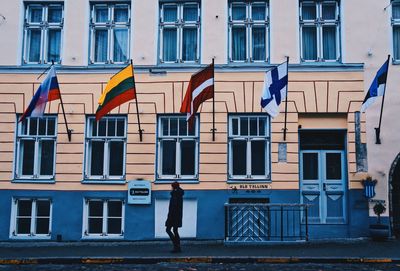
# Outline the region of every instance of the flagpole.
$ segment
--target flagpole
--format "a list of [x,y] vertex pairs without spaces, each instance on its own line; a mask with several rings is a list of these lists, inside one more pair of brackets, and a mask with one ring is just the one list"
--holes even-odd
[[386,78],[382,100],[380,113],[379,124],[377,128],[375,128],[376,140],[375,144],[381,144],[380,135],[381,124],[383,112],[383,109],[385,97],[386,91],[387,80],[389,69],[389,65],[390,55],[389,53],[387,61],[388,65]]
[[[286,88],[286,92],[285,109],[285,114],[284,123],[284,127],[283,131],[284,131],[283,137],[284,141],[286,141],[287,125],[287,112],[288,96],[288,85],[290,84],[287,84]],[[287,56],[287,61],[286,59],[287,65],[287,69],[286,73],[288,77],[288,70],[289,60],[289,56]]]
[[[71,142],[72,132],[73,131],[69,129],[67,121],[65,112],[64,105],[62,98],[61,91],[59,91],[60,101],[63,113],[65,125],[66,125],[66,129],[68,137],[69,142]],[[50,67],[54,65],[54,60],[52,60],[52,63]]]
[[213,104],[212,102],[213,108],[213,120],[212,137],[213,141],[215,141],[215,130],[216,132],[215,125],[215,84],[214,67],[214,58],[212,58],[213,74]]
[[140,121],[139,111],[138,104],[137,94],[136,89],[134,77],[133,62],[131,58],[130,62],[132,71],[132,77],[133,83],[135,90],[135,101],[137,113],[137,117],[138,123],[140,142],[142,142],[142,131]]

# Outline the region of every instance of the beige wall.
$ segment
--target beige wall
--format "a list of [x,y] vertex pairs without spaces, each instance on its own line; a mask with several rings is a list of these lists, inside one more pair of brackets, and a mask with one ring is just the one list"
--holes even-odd
[[0,65],[14,65],[21,64],[22,38],[23,21],[23,17],[24,11],[22,1],[7,1],[10,3],[7,5],[2,1],[0,13],[6,18],[4,22],[0,26],[1,47],[0,54]]
[[[2,120],[0,124],[1,140],[0,148],[2,169],[0,173],[0,189],[27,189],[86,190],[122,190],[125,186],[117,185],[88,185],[82,184],[85,118],[85,114],[93,114],[97,107],[97,101],[107,81],[111,74],[67,74],[59,73],[58,77],[70,128],[74,130],[72,137],[72,143],[68,141],[58,101],[53,102],[47,107],[48,113],[59,113],[56,165],[56,184],[42,185],[11,183],[13,170],[14,146],[15,114],[23,112],[38,85],[35,75],[12,75],[14,84],[8,81],[9,76],[0,75],[0,93],[2,100],[0,116]],[[289,74],[289,87],[287,151],[287,163],[278,163],[278,142],[283,142],[282,130],[284,123],[284,114],[280,114],[272,123],[272,154],[272,189],[299,189],[298,160],[298,125],[303,124],[303,128],[322,127],[348,128],[348,172],[350,188],[360,188],[359,178],[355,175],[354,111],[358,109],[363,95],[362,90],[362,72],[325,73],[306,73],[294,72]],[[263,81],[263,73],[220,73],[216,72],[216,139],[213,143],[210,131],[212,124],[212,102],[207,100],[200,109],[201,118],[200,139],[199,184],[183,185],[188,189],[227,189],[227,114],[242,112],[261,112],[259,102]],[[126,164],[127,180],[142,178],[154,181],[156,144],[156,115],[162,113],[178,113],[191,73],[169,73],[165,76],[152,76],[148,74],[136,74],[137,93],[141,121],[144,132],[143,142],[139,141],[136,111],[133,100],[112,111],[128,115],[128,138]],[[153,185],[154,190],[170,188],[165,185]],[[312,116],[312,122],[307,117]]]
[[63,29],[63,34],[62,61],[63,65],[75,65],[80,66],[87,65],[88,61],[89,43],[89,31],[90,11],[89,2],[80,0],[68,0],[64,2],[64,21],[65,25]]

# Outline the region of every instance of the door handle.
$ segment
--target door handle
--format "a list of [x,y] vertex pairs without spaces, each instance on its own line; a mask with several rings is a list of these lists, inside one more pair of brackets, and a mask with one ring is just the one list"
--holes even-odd
[[323,191],[326,191],[326,183],[323,183]]

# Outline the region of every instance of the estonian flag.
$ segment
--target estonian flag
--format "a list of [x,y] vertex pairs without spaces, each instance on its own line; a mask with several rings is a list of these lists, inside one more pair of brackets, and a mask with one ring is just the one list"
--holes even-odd
[[385,87],[387,79],[388,70],[389,62],[389,58],[382,66],[378,71],[370,87],[362,104],[361,111],[361,112],[365,112],[366,109],[376,100],[378,96],[383,96],[385,91]]
[[28,107],[23,114],[19,120],[19,122],[24,120],[27,117],[39,117],[43,116],[47,102],[53,100],[60,99],[60,92],[57,78],[54,65],[52,66],[44,81],[40,85],[32,99]]
[[279,106],[282,100],[284,100],[286,97],[288,82],[288,71],[287,73],[288,65],[287,61],[265,73],[264,85],[261,100],[261,106],[270,116],[275,117],[279,114]]

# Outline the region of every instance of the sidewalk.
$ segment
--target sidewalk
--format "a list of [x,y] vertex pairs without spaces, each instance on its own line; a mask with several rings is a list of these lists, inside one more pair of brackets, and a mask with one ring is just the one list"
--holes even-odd
[[182,241],[182,253],[177,254],[169,253],[172,247],[169,242],[164,241],[156,242],[24,242],[0,242],[0,264],[45,264],[50,263],[57,264],[80,263],[133,263],[140,264],[147,263],[170,262],[237,263],[265,262],[272,263],[308,262],[321,263],[339,263],[362,262],[372,263],[393,262],[400,263],[400,240],[391,240],[384,242],[375,242],[368,240],[346,240],[342,241],[324,241],[301,243],[250,245],[225,245],[221,242],[211,241]]

